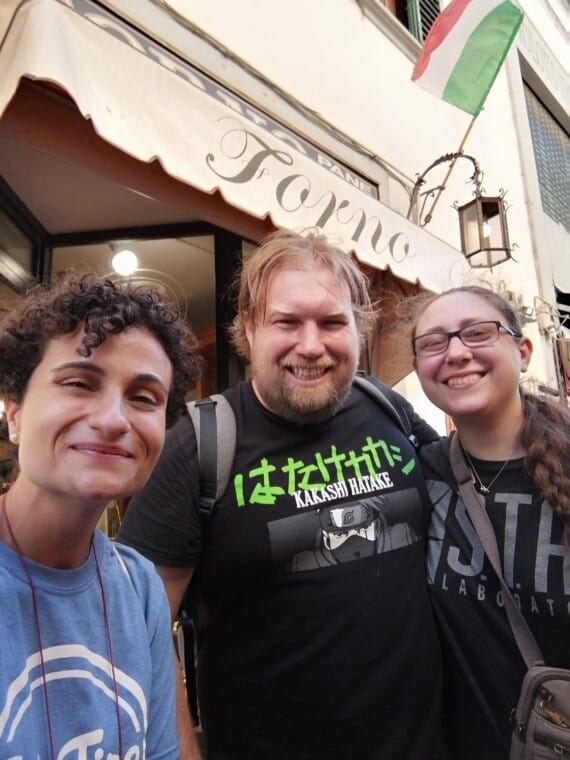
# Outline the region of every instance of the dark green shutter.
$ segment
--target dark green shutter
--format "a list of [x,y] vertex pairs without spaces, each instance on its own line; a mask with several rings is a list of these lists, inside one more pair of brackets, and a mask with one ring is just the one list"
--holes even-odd
[[544,104],[525,83],[524,89],[531,135],[543,209],[554,221],[562,225],[570,233],[570,206],[568,202],[570,195],[570,136],[546,108]]
[[432,25],[440,11],[440,7],[439,0],[407,0],[408,27],[410,31],[420,42],[424,41]]

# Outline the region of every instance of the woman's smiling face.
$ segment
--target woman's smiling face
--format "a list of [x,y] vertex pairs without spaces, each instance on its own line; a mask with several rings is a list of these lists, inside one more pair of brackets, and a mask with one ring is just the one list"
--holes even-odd
[[5,399],[7,417],[11,433],[16,433],[19,439],[20,480],[32,487],[63,498],[70,496],[79,502],[99,504],[118,496],[131,495],[144,484],[161,451],[165,435],[165,410],[172,379],[172,364],[158,340],[147,329],[134,327],[110,336],[86,358],[76,353],[83,333],[77,332],[50,340],[47,344],[42,358],[30,378],[22,402]]
[[[424,391],[432,402],[456,420],[476,414],[502,414],[507,412],[513,403],[518,403],[518,386],[521,372],[527,369],[532,352],[532,345],[528,339],[512,337],[506,330],[500,329],[498,341],[485,346],[469,347],[463,344],[459,337],[452,337],[445,351],[438,354],[415,356],[414,367]],[[445,333],[455,331],[472,324],[484,321],[496,321],[508,326],[505,315],[489,301],[480,295],[466,291],[446,293],[436,299],[421,313],[415,328],[415,337],[436,332]]]

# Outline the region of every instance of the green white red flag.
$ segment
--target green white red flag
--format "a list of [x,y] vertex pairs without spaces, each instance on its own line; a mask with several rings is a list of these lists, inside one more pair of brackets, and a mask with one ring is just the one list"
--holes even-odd
[[522,22],[524,13],[510,0],[453,0],[436,18],[427,36],[412,75],[412,80],[433,94],[475,116],[479,114]]

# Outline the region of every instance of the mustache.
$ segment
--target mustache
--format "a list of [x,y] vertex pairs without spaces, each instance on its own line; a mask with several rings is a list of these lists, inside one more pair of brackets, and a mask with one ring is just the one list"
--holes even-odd
[[335,367],[336,363],[331,359],[323,359],[321,358],[317,361],[302,361],[286,358],[279,361],[279,366],[285,369],[296,370],[309,370],[322,372]]

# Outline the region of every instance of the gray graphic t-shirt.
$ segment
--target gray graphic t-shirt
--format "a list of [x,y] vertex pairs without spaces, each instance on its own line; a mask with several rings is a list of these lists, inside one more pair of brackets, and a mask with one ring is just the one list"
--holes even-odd
[[[499,582],[489,562],[460,497],[447,458],[448,440],[422,448],[421,457],[433,506],[428,545],[428,578],[436,615],[443,636],[444,674],[444,714],[452,758],[498,760],[508,757],[511,731],[510,711],[515,706],[526,669],[518,650],[508,623]],[[545,500],[524,468],[522,459],[507,464],[493,485],[484,503],[496,533],[504,576],[542,651],[547,664],[570,668],[570,550],[563,545],[563,524]],[[472,458],[482,483],[491,483],[501,468],[503,462],[485,462]]]

